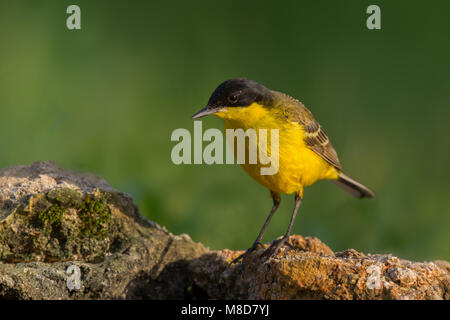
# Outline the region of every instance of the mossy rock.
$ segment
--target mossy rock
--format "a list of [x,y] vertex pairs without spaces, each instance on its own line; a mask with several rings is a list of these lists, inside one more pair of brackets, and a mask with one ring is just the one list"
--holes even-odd
[[[93,174],[67,171],[50,162],[36,162],[26,166],[16,166],[0,170],[0,299],[140,299],[144,298],[165,299],[180,299],[185,297],[185,288],[193,283],[188,268],[188,261],[195,259],[208,250],[201,244],[193,242],[188,236],[176,236],[142,216],[130,196],[114,189],[103,179]],[[69,288],[68,282],[75,267],[79,267],[80,289]]]
[[[117,219],[112,218],[110,198],[112,192],[96,189],[89,193],[85,193],[69,188],[55,188],[43,193],[33,194],[6,219],[0,223],[0,260],[10,262],[39,261],[63,261],[69,259],[88,261],[100,260],[110,248],[111,244],[119,236],[117,224],[121,222]],[[111,229],[111,224],[117,225]]]

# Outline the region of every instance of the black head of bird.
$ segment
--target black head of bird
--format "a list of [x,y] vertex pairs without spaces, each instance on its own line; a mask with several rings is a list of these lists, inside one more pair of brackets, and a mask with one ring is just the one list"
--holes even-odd
[[268,89],[264,86],[254,81],[243,78],[234,78],[226,81],[220,84],[214,91],[209,99],[207,106],[192,116],[192,119],[196,119],[222,111],[224,108],[235,107],[246,107],[254,103],[269,103],[272,98],[272,91]]

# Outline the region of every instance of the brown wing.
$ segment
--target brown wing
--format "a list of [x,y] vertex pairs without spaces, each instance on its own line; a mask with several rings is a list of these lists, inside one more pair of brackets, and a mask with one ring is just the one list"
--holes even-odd
[[336,152],[320,124],[315,119],[311,112],[299,101],[285,94],[277,92],[274,92],[277,98],[276,107],[282,111],[283,116],[291,121],[295,121],[302,125],[305,131],[305,135],[304,139],[306,144],[310,148],[331,165],[340,171],[343,171]]

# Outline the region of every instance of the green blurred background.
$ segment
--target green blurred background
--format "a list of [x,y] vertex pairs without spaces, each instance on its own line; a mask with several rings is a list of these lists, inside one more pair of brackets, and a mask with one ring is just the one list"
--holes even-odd
[[[346,172],[377,191],[377,199],[356,200],[329,182],[319,182],[308,189],[293,231],[302,235],[319,237],[335,251],[351,248],[372,253],[389,253],[411,259],[450,259],[450,133],[450,43],[450,2],[446,1],[222,1],[2,1],[0,5],[0,167],[27,164],[37,160],[54,160],[64,168],[94,172],[103,177],[114,187],[132,195],[144,215],[176,233],[187,233],[212,248],[245,249],[253,242],[271,207],[271,200],[266,189],[254,182],[236,165],[174,165],[169,157],[175,143],[169,140],[175,128],[193,129],[192,114],[204,106],[211,93],[220,82],[233,77],[246,77],[298,98],[307,105],[329,134]],[[293,205],[292,196],[283,196],[281,207],[267,231],[264,240],[269,241],[285,232]],[[69,31],[66,27],[66,6],[75,3],[81,7],[82,31]],[[375,3],[381,7],[382,31],[371,31],[366,28],[366,7]],[[221,119],[208,118],[203,121],[203,128],[223,127]]]

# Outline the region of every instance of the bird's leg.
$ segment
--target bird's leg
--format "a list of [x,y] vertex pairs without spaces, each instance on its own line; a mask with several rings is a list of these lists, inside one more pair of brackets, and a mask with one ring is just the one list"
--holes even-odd
[[273,206],[264,224],[257,237],[252,246],[248,249],[242,254],[232,261],[231,264],[235,263],[242,259],[242,267],[244,271],[246,256],[251,252],[256,249],[257,246],[259,245],[265,231],[272,217],[278,208],[280,203],[281,197],[280,199],[280,194],[272,191],[270,191],[271,196],[273,200]]
[[288,242],[291,230],[294,223],[295,218],[302,201],[302,197],[297,194],[295,196],[295,205],[290,221],[287,231],[281,239],[274,240],[271,245],[264,253],[264,255],[269,255],[269,258],[270,257],[276,254],[280,247],[285,244],[292,248],[292,247]]

